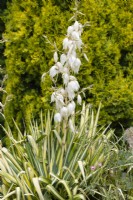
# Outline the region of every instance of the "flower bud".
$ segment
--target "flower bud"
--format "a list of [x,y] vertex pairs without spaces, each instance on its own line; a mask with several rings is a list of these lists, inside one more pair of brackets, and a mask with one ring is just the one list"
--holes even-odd
[[61,117],[60,113],[56,113],[54,116],[54,121],[57,122],[61,122]]
[[55,64],[58,60],[58,55],[56,51],[54,54],[54,58]]
[[82,99],[80,95],[78,95],[77,98],[77,102],[80,106],[82,102]]

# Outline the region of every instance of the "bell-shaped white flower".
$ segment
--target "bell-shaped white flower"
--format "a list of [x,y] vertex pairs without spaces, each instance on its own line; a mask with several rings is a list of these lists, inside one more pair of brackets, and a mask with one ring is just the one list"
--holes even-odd
[[78,81],[70,81],[67,86],[66,88],[66,92],[67,90],[69,100],[73,100],[75,97],[75,92],[79,90],[80,87]]
[[60,111],[61,116],[66,118],[67,116],[68,118],[68,111],[67,107],[65,107],[63,106]]
[[69,26],[67,30],[67,35],[70,36],[74,29],[73,26]]
[[63,70],[62,73],[70,74],[69,73],[69,68],[67,67],[69,67],[68,63],[64,65],[66,66],[62,68],[64,69]]
[[58,60],[58,55],[56,51],[54,54],[54,58],[55,64]]
[[82,99],[80,95],[78,95],[77,98],[77,102],[80,106],[82,102]]
[[67,56],[64,54],[62,54],[60,58],[60,61],[63,66],[67,60]]
[[75,98],[75,94],[74,90],[67,87],[66,89],[68,97],[70,101],[74,99]]
[[69,57],[74,49],[74,45],[72,44],[71,43],[68,47],[69,49],[68,53],[68,57]]
[[59,91],[59,93],[63,96],[67,95],[66,94],[66,92],[64,88],[60,88]]
[[76,57],[76,51],[75,50],[71,52],[71,55],[75,57]]
[[78,73],[79,71],[79,67],[80,69],[81,62],[79,58],[76,58],[72,67],[71,67],[74,72],[74,73]]
[[60,63],[62,62],[57,62],[56,65],[58,68],[59,72],[62,72],[63,68],[62,64]]
[[72,54],[69,58],[69,63],[72,69],[74,63],[76,59],[76,56],[75,58]]
[[58,93],[56,95],[56,100],[62,102],[63,105],[64,102],[64,96],[63,98],[62,94]]
[[78,31],[79,27],[79,22],[77,21],[76,20],[73,26],[74,30],[77,31]]
[[68,84],[68,91],[69,89],[74,91],[78,91],[80,87],[78,81],[70,81]]
[[72,33],[72,39],[77,40],[81,39],[80,38],[78,32],[74,31]]
[[61,122],[62,118],[60,113],[56,113],[54,116],[54,121],[57,122]]
[[57,92],[56,91],[55,99],[56,105],[56,109],[59,111],[64,105],[64,99],[63,95]]
[[75,112],[75,105],[74,101],[73,101],[69,103],[67,107],[68,113],[69,116],[74,114]]
[[56,97],[55,99],[56,93],[54,91],[51,96],[51,102],[55,102],[55,101]]
[[52,66],[50,70],[50,76],[51,78],[55,77],[58,73],[59,72],[57,66]]
[[76,41],[76,45],[79,50],[80,51],[83,44],[81,39],[78,39],[80,40]]
[[63,49],[66,50],[67,49],[69,45],[69,41],[68,38],[65,38],[63,41]]
[[73,41],[72,40],[68,40],[68,49],[70,49],[73,44]]
[[63,75],[62,76],[64,85],[67,85],[69,81],[69,75],[67,73],[63,73]]

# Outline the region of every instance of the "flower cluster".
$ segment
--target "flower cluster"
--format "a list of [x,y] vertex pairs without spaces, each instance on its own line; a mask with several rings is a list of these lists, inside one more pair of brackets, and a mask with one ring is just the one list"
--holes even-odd
[[[79,93],[80,86],[75,76],[73,75],[78,73],[81,65],[81,61],[80,60],[77,56],[77,50],[80,51],[83,45],[82,41],[80,37],[83,30],[83,27],[77,20],[73,25],[68,27],[67,31],[67,35],[65,39],[63,41],[63,53],[59,56],[57,52],[54,53],[54,60],[55,64],[51,68],[49,72],[50,76],[55,83],[55,78],[57,78],[59,74],[61,75],[63,84],[63,87],[59,88],[54,88],[54,91],[51,96],[51,102],[55,102],[57,112],[54,117],[55,122],[61,122],[63,118],[66,119],[73,115],[75,112],[75,105],[76,107],[74,100],[76,96],[77,100],[77,103],[81,105],[82,101],[82,99]],[[71,123],[69,119],[69,123],[72,128]]]

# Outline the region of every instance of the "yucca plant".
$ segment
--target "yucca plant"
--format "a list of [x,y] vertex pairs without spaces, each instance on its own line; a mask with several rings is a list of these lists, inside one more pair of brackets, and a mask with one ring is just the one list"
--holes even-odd
[[[24,133],[21,132],[16,124],[15,125],[18,131],[18,135],[16,139],[10,128],[4,129],[10,142],[8,149],[4,147],[0,147],[0,170],[1,184],[0,191],[2,200],[71,200],[90,199],[91,197],[109,200],[125,198],[121,189],[115,183],[111,182],[112,185],[109,184],[108,178],[113,168],[109,166],[111,155],[117,155],[118,147],[110,140],[114,132],[107,127],[98,127],[98,121],[100,106],[95,117],[90,105],[82,104],[82,100],[80,86],[74,74],[78,73],[80,68],[81,62],[78,56],[81,51],[83,44],[80,37],[84,26],[77,21],[76,19],[78,11],[76,9],[76,13],[74,16],[75,23],[71,26],[68,27],[67,36],[63,41],[63,53],[58,50],[56,46],[56,50],[54,53],[54,60],[55,64],[51,67],[49,73],[54,85],[53,89],[54,91],[51,96],[51,102],[55,102],[56,108],[56,112],[55,114],[48,112],[45,118],[41,117],[41,123],[37,123],[37,121],[32,121],[29,127],[29,130]],[[82,106],[82,110],[76,113],[76,106],[75,99],[77,99],[77,103]],[[113,199],[112,195],[112,190],[116,195]],[[43,81],[46,74],[45,72],[42,77]],[[84,57],[88,60],[87,56],[84,53]],[[62,87],[60,86],[60,82],[63,82]]]
[[[75,124],[77,132],[73,133],[70,128],[57,124],[55,125],[53,121],[53,115],[48,114],[44,121],[41,117],[41,124],[39,125],[35,122],[31,123],[29,131],[30,132],[22,134],[18,128],[18,138],[15,139],[10,129],[5,130],[10,141],[10,148],[1,147],[0,154],[0,174],[2,183],[0,190],[2,200],[6,199],[29,200],[37,199],[41,200],[50,199],[88,199],[90,195],[95,195],[96,193],[104,197],[105,195],[98,189],[103,179],[102,177],[107,171],[106,166],[109,161],[112,151],[117,151],[117,147],[109,141],[114,131],[104,128],[100,128],[98,131],[98,124],[99,109],[95,119],[90,107],[83,105],[82,111],[79,117],[80,117],[79,123]],[[75,120],[73,116],[73,124]]]

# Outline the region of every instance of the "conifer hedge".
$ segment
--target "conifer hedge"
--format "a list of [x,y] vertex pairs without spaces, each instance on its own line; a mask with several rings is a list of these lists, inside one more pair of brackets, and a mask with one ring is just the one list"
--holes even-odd
[[[55,42],[58,49],[61,50],[62,46],[61,42],[65,36],[67,27],[72,23],[69,19],[73,16],[74,1],[63,0],[62,5],[59,1],[53,0],[12,0],[12,3],[8,3],[8,8],[6,12],[5,23],[6,29],[5,34],[5,38],[7,38],[5,54],[6,58],[6,70],[8,75],[8,79],[6,85],[6,90],[8,95],[12,95],[12,100],[6,103],[5,114],[8,121],[12,125],[12,116],[18,124],[23,120],[26,125],[33,114],[36,119],[42,109],[44,111],[50,108],[51,81],[47,76],[44,82],[41,82],[41,76],[45,71],[47,72],[54,63],[52,58],[55,47],[54,42]],[[112,122],[112,126],[117,127],[121,124],[125,127],[130,126],[133,122],[133,84],[132,80],[133,76],[132,59],[132,44],[133,40],[132,23],[133,13],[132,15],[133,5],[132,0],[113,0],[81,0],[79,6],[79,10],[85,15],[79,15],[78,19],[82,24],[90,20],[91,26],[86,28],[82,38],[85,45],[83,49],[83,53],[85,52],[89,59],[89,63],[82,57],[82,66],[78,77],[81,87],[93,86],[88,90],[86,91],[85,102],[91,102],[94,108],[96,108],[101,100],[103,107],[101,111],[101,123],[108,123]],[[46,35],[50,42],[48,43],[45,37]]]

